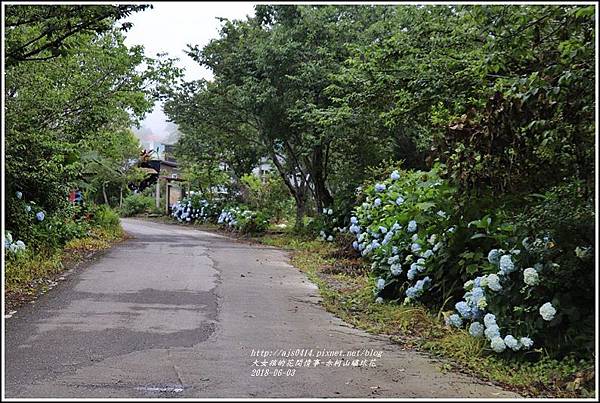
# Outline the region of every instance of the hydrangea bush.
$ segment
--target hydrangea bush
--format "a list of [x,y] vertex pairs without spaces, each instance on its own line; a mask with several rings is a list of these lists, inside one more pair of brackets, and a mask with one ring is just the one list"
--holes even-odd
[[222,202],[218,200],[208,200],[202,196],[200,192],[191,191],[188,196],[177,202],[171,207],[171,215],[180,222],[193,222],[197,221],[203,223],[216,221],[222,209]]
[[[578,308],[573,295],[577,290],[564,287],[569,283],[558,281],[562,273],[568,270],[555,261],[564,253],[550,236],[542,236],[538,238],[525,237],[519,244],[513,243],[517,238],[511,236],[504,244],[489,250],[486,259],[480,263],[480,275],[464,283],[465,292],[463,298],[454,305],[455,312],[446,319],[446,323],[451,326],[467,328],[472,336],[485,338],[494,352],[501,353],[507,351],[526,351],[535,346],[558,350],[560,345],[572,351],[578,343],[574,330],[583,328],[578,322],[592,320],[582,316],[583,311]],[[564,343],[570,339],[572,343]]]
[[243,233],[260,233],[266,231],[269,225],[269,219],[265,214],[248,209],[242,206],[234,206],[232,207],[227,207],[222,210],[217,220],[218,224],[228,229],[234,230]]
[[[347,230],[355,236],[352,246],[371,262],[374,281],[374,298],[380,303],[386,299],[405,304],[419,303],[445,312],[446,325],[464,329],[472,336],[484,339],[490,351],[505,354],[528,354],[551,350],[554,355],[593,350],[593,309],[588,301],[593,289],[592,245],[560,243],[549,232],[529,231],[500,209],[488,206],[489,214],[484,210],[471,208],[468,203],[458,205],[462,199],[448,183],[439,176],[439,166],[428,172],[395,171],[385,179],[364,186]],[[482,218],[469,221],[475,214],[482,214]],[[469,201],[477,207],[478,199]]]
[[455,190],[439,177],[438,167],[427,172],[421,171],[409,172],[394,170],[387,179],[362,187],[359,197],[363,201],[356,208],[348,230],[355,235],[354,248],[371,261],[373,272],[376,277],[375,297],[389,298],[408,303],[424,300],[438,299],[439,290],[447,286],[448,279],[439,269],[444,260],[442,253],[448,241],[453,235],[454,229],[449,220],[451,210],[450,197]]
[[18,240],[14,241],[11,232],[5,230],[5,237],[4,246],[7,257],[9,254],[16,255],[26,250],[26,245],[22,240]]

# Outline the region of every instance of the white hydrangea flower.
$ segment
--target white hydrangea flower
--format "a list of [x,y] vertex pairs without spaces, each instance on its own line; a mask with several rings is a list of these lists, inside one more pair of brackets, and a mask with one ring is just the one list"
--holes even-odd
[[527,285],[532,286],[534,286],[538,284],[539,280],[539,276],[537,272],[534,268],[530,267],[530,268],[525,269],[523,273],[524,277],[524,281]]
[[548,303],[543,304],[539,309],[540,314],[545,321],[549,321],[553,320],[556,313],[556,310],[549,301]]
[[500,278],[495,274],[491,274],[487,276],[487,287],[491,289],[493,291],[499,291],[503,288],[500,284]]
[[521,346],[518,340],[511,335],[507,335],[503,340],[506,346],[514,351],[518,351],[519,350]]
[[491,347],[494,352],[499,353],[503,352],[506,348],[506,346],[504,340],[499,336],[497,336],[491,339]]

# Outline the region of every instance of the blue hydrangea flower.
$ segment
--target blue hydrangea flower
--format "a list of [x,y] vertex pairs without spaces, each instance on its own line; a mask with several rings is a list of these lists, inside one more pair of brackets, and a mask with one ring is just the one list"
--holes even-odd
[[497,264],[499,263],[500,255],[500,251],[497,249],[493,249],[489,251],[488,256],[488,261],[493,264]]
[[36,217],[39,222],[40,220],[40,222],[44,220],[45,216],[44,212],[43,211],[39,211],[41,212],[36,213]]
[[425,258],[428,258],[432,256],[433,255],[433,251],[430,249],[426,250],[423,254],[424,259]]
[[483,336],[484,331],[484,327],[478,322],[473,322],[469,327],[469,334],[474,337],[479,337]]
[[499,263],[501,272],[504,274],[512,273],[515,269],[514,262],[513,264],[512,259],[510,255],[503,255],[500,259]]
[[519,341],[511,335],[507,335],[503,340],[506,346],[514,351],[518,351],[521,347]]
[[375,207],[379,207],[381,204],[381,200],[380,198],[376,198],[374,201],[374,205]]
[[491,339],[491,347],[494,352],[499,353],[503,352],[505,350],[506,346],[504,341],[500,336],[496,336]]
[[399,171],[397,170],[395,170],[391,173],[390,178],[395,181],[399,179],[400,177]]
[[359,246],[358,241],[353,241],[352,245],[355,250],[358,250]]
[[539,280],[539,276],[536,270],[535,269],[530,267],[531,268],[526,268],[523,273],[524,277],[524,281],[527,285],[532,286],[534,286],[538,284]]
[[330,235],[327,237],[327,241],[330,242],[334,241],[333,240],[333,236],[331,235]]
[[487,286],[493,291],[500,291],[502,288],[499,281],[500,281],[499,277],[495,274],[491,274],[487,276]]
[[521,337],[519,341],[520,341],[521,346],[525,349],[528,349],[532,347],[533,345],[533,340],[528,337]]
[[540,314],[545,321],[549,321],[553,320],[556,313],[556,310],[549,301],[548,303],[543,304],[539,309]]
[[441,217],[444,218],[446,218],[447,214],[444,211],[440,210],[436,212],[436,214]]
[[410,269],[414,271],[415,272],[422,272],[425,268],[422,266],[417,262],[410,264]]
[[472,315],[470,306],[468,305],[466,301],[461,301],[455,304],[455,308],[458,312],[463,318],[467,319],[471,318]]
[[30,205],[26,205],[25,208],[26,212],[30,212],[31,211],[31,207]]
[[411,250],[414,254],[415,253],[421,250],[421,246],[417,243],[413,243],[411,246]]
[[415,277],[417,273],[417,270],[412,268],[410,268],[407,273],[407,277],[409,280],[413,280]]
[[377,192],[381,192],[385,190],[386,189],[386,185],[384,184],[379,183],[375,185],[375,189]]
[[22,199],[23,194],[21,193],[23,192],[18,191],[17,190],[15,194],[18,199]]
[[385,286],[385,280],[381,278],[380,277],[377,281],[376,285],[379,290],[382,290]]
[[402,272],[402,267],[400,263],[395,263],[391,265],[390,268],[392,275],[397,276],[401,274]]
[[416,288],[414,287],[409,287],[406,291],[406,297],[409,299],[414,299],[418,296],[418,292]]
[[353,216],[350,219],[351,224],[358,224],[358,221],[357,217]]
[[480,299],[485,297],[485,293],[482,287],[474,287],[471,291],[471,298],[474,304],[478,304],[477,303]]
[[387,233],[388,229],[387,231],[387,228],[383,226],[379,226],[378,228],[381,233],[383,234]]
[[398,251],[398,247],[397,246],[393,246],[392,249],[392,253],[393,255],[397,255],[399,250]]
[[411,220],[408,224],[407,227],[407,231],[411,233],[416,231],[417,229],[417,224],[415,220]]
[[404,198],[401,196],[399,196],[396,200],[395,202],[398,206],[402,204],[403,202],[404,204]]
[[398,262],[400,258],[398,255],[393,255],[395,256],[392,256],[387,259],[387,263],[391,265]]
[[486,327],[487,328],[488,328],[493,325],[496,325],[496,318],[494,314],[488,313],[487,313],[484,318],[484,323]]
[[452,314],[447,318],[446,323],[448,325],[459,328],[462,326],[462,320],[459,315],[455,314]]
[[383,304],[384,301],[382,297],[377,297],[375,301],[375,303],[379,304]]
[[485,337],[490,340],[494,338],[495,337],[499,337],[500,335],[500,331],[499,326],[498,326],[494,324],[486,328],[484,332]]

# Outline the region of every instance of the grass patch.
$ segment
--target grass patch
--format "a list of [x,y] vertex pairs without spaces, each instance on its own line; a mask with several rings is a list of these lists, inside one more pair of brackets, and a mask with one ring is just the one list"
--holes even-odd
[[[493,382],[514,390],[525,396],[548,397],[594,397],[594,362],[591,356],[589,361],[577,361],[568,358],[558,361],[545,357],[535,362],[529,362],[523,357],[499,357],[490,352],[484,340],[471,337],[466,330],[450,329],[443,324],[440,317],[417,305],[413,307],[390,303],[378,304],[374,302],[373,285],[375,280],[370,278],[367,270],[343,270],[345,259],[336,258],[336,246],[325,242],[304,239],[290,234],[268,234],[255,239],[264,244],[292,251],[291,263],[306,274],[309,279],[319,287],[325,309],[352,325],[372,333],[389,335],[391,340],[407,348],[417,348],[449,361],[446,365],[484,380]],[[360,265],[361,260],[346,263],[350,266]]]

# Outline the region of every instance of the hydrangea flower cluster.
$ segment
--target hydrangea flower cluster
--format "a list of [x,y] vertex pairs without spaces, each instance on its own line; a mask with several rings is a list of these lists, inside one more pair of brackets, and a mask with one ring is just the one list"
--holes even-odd
[[[42,210],[38,210],[33,216],[37,222],[41,222],[45,220],[46,216],[46,213]],[[23,207],[26,213],[31,213],[33,209],[32,206],[36,204],[35,202],[31,201],[30,200],[30,204],[25,204],[24,207]],[[23,200],[23,193],[20,191],[16,191],[15,194],[16,198],[20,200]]]
[[5,231],[5,241],[4,245],[6,252],[11,252],[9,253],[17,254],[22,251],[26,250],[26,246],[22,240],[18,240],[14,242],[13,239],[12,235],[9,231]]
[[[464,295],[464,300],[459,302],[455,305],[456,315],[462,320],[455,319],[451,321],[446,321],[449,325],[461,327],[463,319],[471,321],[468,327],[469,333],[474,337],[485,337],[490,343],[490,348],[499,354],[507,349],[514,351],[527,350],[533,346],[533,340],[528,337],[517,338],[509,333],[502,337],[500,328],[493,313],[487,311],[488,302],[486,298],[494,298],[495,295],[503,292],[503,283],[511,283],[519,280],[509,277],[511,273],[519,271],[515,260],[521,251],[515,248],[507,252],[501,249],[491,249],[487,257],[489,262],[498,268],[498,272],[478,277],[465,283],[464,286],[467,291]],[[540,282],[539,271],[544,267],[540,262],[531,267],[527,268],[520,275],[525,285],[531,287],[536,285]],[[557,311],[551,303],[547,302],[539,307],[539,313],[545,321],[553,320]],[[527,249],[532,245],[524,240],[523,244]],[[483,316],[483,326],[479,321]]]
[[545,302],[539,309],[540,314],[545,321],[552,321],[557,311],[556,310],[552,305],[550,302]]
[[[447,199],[439,196],[438,188],[442,182],[426,179],[437,176],[435,171],[404,174],[396,170],[385,180],[365,188],[366,196],[364,202],[355,209],[355,215],[351,217],[348,232],[355,236],[352,246],[364,257],[371,260],[373,269],[385,283],[377,283],[386,287],[388,283],[400,288],[399,292],[403,294],[405,303],[416,301],[432,287],[433,279],[427,275],[429,270],[433,270],[432,262],[450,235],[445,232],[448,214],[433,201]],[[382,289],[376,286],[374,291],[378,298]],[[420,191],[407,190],[416,188]],[[387,282],[393,278],[397,281]]]
[[192,222],[197,221],[206,222],[215,219],[218,215],[220,210],[217,204],[209,201],[201,197],[200,193],[198,192],[191,191],[189,196],[177,202],[171,206],[171,216],[180,222]]

